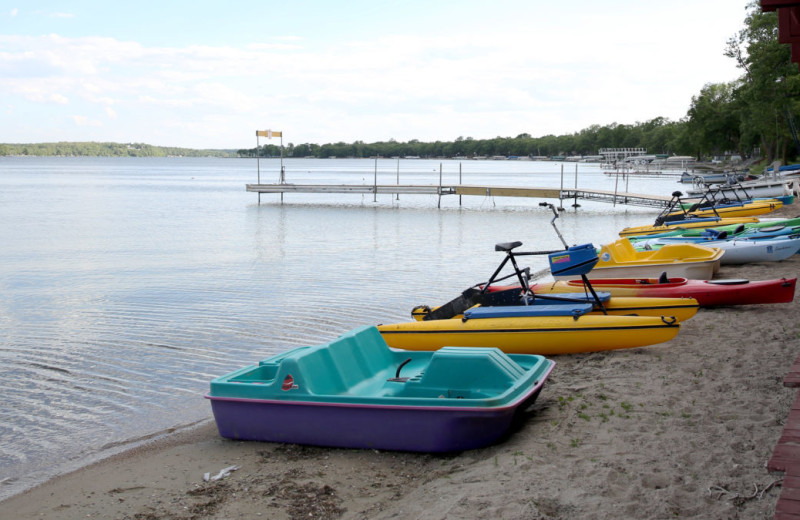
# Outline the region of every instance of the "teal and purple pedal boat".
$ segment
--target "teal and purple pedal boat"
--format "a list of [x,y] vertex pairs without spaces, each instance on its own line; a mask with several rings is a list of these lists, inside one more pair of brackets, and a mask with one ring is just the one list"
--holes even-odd
[[497,348],[447,347],[434,351],[400,351],[389,348],[375,327],[364,327],[345,334],[330,343],[295,348],[211,381],[208,397],[221,437],[235,439],[353,448],[425,452],[454,452],[486,446],[502,438],[522,412],[535,401],[554,365],[553,361],[538,355],[505,354]]

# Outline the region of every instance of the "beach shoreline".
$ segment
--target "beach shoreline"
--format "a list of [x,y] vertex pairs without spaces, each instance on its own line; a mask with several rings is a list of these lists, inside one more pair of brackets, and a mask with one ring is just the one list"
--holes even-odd
[[[219,436],[212,418],[194,426],[141,443],[133,448],[57,478],[0,502],[0,518],[104,518],[127,519],[186,518],[465,518],[772,518],[780,489],[781,474],[771,474],[765,468],[797,392],[782,386],[783,377],[800,352],[800,306],[797,295],[792,303],[705,309],[683,324],[680,334],[669,343],[634,349],[554,357],[557,366],[524,421],[502,442],[485,448],[449,455],[438,455],[327,448],[225,440]],[[722,267],[720,277],[758,279],[795,277],[800,267],[800,254],[784,262]],[[800,211],[797,202],[770,216],[795,217]],[[203,478],[233,467],[228,476],[206,482]]]

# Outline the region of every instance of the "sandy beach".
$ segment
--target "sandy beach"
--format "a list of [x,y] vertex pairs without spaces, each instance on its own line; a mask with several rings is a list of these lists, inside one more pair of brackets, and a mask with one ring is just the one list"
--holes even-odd
[[[800,304],[797,297],[792,303],[703,309],[668,343],[642,348],[552,358],[558,363],[540,397],[520,426],[498,445],[450,455],[434,455],[324,448],[224,440],[218,435],[209,410],[209,421],[191,429],[171,434],[49,482],[0,503],[0,518],[216,519],[249,518],[435,519],[458,518],[551,519],[685,518],[742,519],[773,518],[782,474],[770,474],[765,467],[796,394],[782,385],[783,376],[800,352]],[[758,279],[796,277],[800,268],[800,255],[784,262],[722,267],[718,277]],[[770,216],[794,217],[800,214],[800,204],[796,203]],[[204,474],[236,467],[219,480],[204,481]]]

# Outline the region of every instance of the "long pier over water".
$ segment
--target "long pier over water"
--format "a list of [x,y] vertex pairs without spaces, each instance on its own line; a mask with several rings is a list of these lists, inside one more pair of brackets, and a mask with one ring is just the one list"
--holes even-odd
[[494,197],[521,197],[566,200],[572,199],[576,201],[579,199],[610,203],[661,208],[667,207],[672,197],[593,189],[545,188],[452,184],[448,185],[374,184],[303,184],[276,183],[272,184],[246,184],[246,191],[260,194],[265,193],[277,194],[294,193],[366,194],[392,194],[437,195],[441,206],[441,197],[447,195]]

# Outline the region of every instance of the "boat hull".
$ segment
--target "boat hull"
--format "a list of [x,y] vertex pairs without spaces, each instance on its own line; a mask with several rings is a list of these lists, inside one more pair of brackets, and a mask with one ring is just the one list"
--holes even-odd
[[[691,297],[639,297],[613,296],[602,301],[602,308],[595,303],[590,315],[620,315],[651,316],[655,317],[666,316],[673,317],[679,321],[685,321],[695,316],[699,307],[699,303]],[[582,286],[569,291],[560,292],[557,296],[561,301],[586,301],[593,302],[591,294],[587,291],[582,291]],[[515,289],[521,290],[519,285],[513,286],[497,286],[493,285],[488,288],[489,293],[497,293]],[[555,303],[545,294],[537,294],[534,290],[534,303]],[[416,315],[412,310],[412,317],[418,320],[424,319],[424,315]]]
[[504,354],[497,349],[468,349],[449,347],[432,352],[408,352],[389,349],[375,327],[365,327],[346,334],[330,343],[311,347],[298,347],[213,380],[207,395],[221,436],[232,439],[304,444],[336,447],[427,452],[453,452],[481,447],[501,439],[521,412],[535,401],[554,366],[553,362],[540,356]]
[[740,182],[744,180],[744,176],[739,174],[731,173],[699,174],[691,174],[687,172],[682,172],[679,182],[684,183],[693,183],[716,184],[726,183],[730,181]]
[[704,218],[693,220],[682,220],[670,222],[662,225],[650,225],[634,227],[628,227],[619,232],[619,236],[623,237],[665,233],[679,229],[701,228],[704,229],[712,227],[753,223],[757,223],[759,221],[757,217],[734,217],[720,219]]
[[665,342],[674,338],[679,333],[679,323],[672,317],[632,316],[608,316],[589,314],[575,318],[568,316],[547,316],[528,318],[497,318],[461,320],[453,319],[418,321],[377,326],[389,346],[407,350],[435,350],[445,346],[480,347],[495,347],[507,353],[550,355],[568,354],[640,347]]
[[[687,210],[693,217],[702,218],[713,217],[718,216],[724,218],[749,217],[767,214],[781,208],[783,203],[773,199],[764,201],[755,201],[739,204],[721,204],[712,209],[711,208],[705,209]],[[684,212],[680,211],[669,214],[668,216],[682,216]]]
[[786,260],[795,254],[800,250],[800,238],[786,238],[782,239],[770,239],[750,240],[746,239],[738,240],[732,240],[723,246],[724,254],[720,263],[727,264],[741,264],[763,262],[774,262]]
[[[775,304],[792,302],[797,278],[786,278],[756,281],[744,280],[718,280],[706,281],[681,278],[662,283],[657,277],[636,279],[632,278],[620,279],[590,279],[591,284],[598,290],[609,292],[614,296],[685,297],[694,298],[701,307],[708,307],[755,304]],[[583,289],[583,283],[578,280],[534,284],[530,288],[536,293],[553,293],[570,292]]]
[[[666,273],[670,277],[678,277],[702,280],[710,280],[719,269],[721,258],[713,261],[706,261],[683,265],[666,263],[656,263],[637,265],[598,267],[592,271],[592,278],[641,278],[654,277],[658,276],[662,273]],[[558,279],[565,279],[561,277],[555,277]]]
[[[752,198],[778,197],[792,194],[791,180],[759,180],[743,182],[729,190],[734,192],[736,196],[743,198]],[[691,190],[687,192],[687,197],[702,197],[706,192],[706,190]],[[714,198],[724,198],[726,193],[715,193]]]
[[[794,218],[792,219],[779,219],[765,220],[755,223],[743,224],[742,229],[747,232],[751,231],[756,232],[761,229],[770,228],[781,226],[789,227],[800,226],[800,218]],[[684,229],[674,229],[675,234],[686,236],[698,236],[704,234],[708,228],[721,232],[724,231],[730,233],[736,233],[740,226],[736,225],[714,226],[708,226],[704,228]]]
[[742,232],[733,238],[738,238],[754,240],[769,239],[773,238],[786,237],[792,235],[796,235],[800,236],[800,226],[774,226],[770,227],[754,228],[742,231]]
[[[678,277],[705,280],[711,279],[718,270],[723,253],[721,250],[692,244],[677,244],[665,246],[653,251],[637,251],[626,237],[612,243],[603,245],[599,252],[599,261],[591,271],[591,278],[644,278],[657,277],[664,273],[669,277]],[[578,278],[575,276],[554,276],[555,280]]]
[[788,259],[800,250],[800,237],[791,237],[787,236],[782,238],[738,239],[712,240],[704,240],[699,237],[666,237],[650,240],[643,242],[651,247],[662,247],[666,244],[680,243],[684,241],[721,249],[724,253],[719,262],[724,265],[735,265],[764,262],[776,262]]
[[450,452],[474,449],[495,443],[504,436],[513,423],[518,412],[528,407],[535,401],[541,390],[540,386],[531,390],[524,400],[504,408],[482,409],[424,407],[420,408],[395,406],[389,407],[290,402],[275,402],[229,398],[210,398],[212,410],[221,436],[230,439],[274,442],[348,448],[422,452]]

